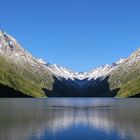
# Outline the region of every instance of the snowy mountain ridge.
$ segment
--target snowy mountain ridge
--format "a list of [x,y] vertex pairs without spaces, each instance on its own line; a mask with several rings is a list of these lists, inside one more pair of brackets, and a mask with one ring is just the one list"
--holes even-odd
[[0,54],[4,55],[11,58],[15,61],[17,62],[19,61],[23,63],[25,65],[30,65],[35,68],[33,69],[38,69],[38,72],[42,67],[44,71],[45,70],[49,71],[51,73],[60,80],[64,79],[63,78],[67,80],[69,79],[74,81],[75,80],[85,80],[85,79],[89,81],[89,80],[94,79],[94,80],[99,79],[97,78],[103,79],[109,75],[110,75],[112,71],[116,70],[119,66],[121,66],[125,65],[125,67],[129,67],[136,62],[140,61],[140,49],[139,49],[126,59],[121,59],[118,61],[109,65],[108,64],[106,65],[95,68],[87,72],[74,72],[71,70],[67,68],[54,64],[53,65],[44,61],[43,59],[34,58],[33,56],[24,49],[19,44],[14,38],[6,33],[7,32],[0,31]]
[[119,66],[123,66],[124,64],[125,68],[132,67],[130,66],[139,61],[140,61],[140,48],[138,49],[131,55],[127,58],[122,58],[118,60],[119,61],[113,63],[109,65],[110,64],[103,65],[99,67],[94,68],[87,72],[74,72],[71,70],[67,68],[57,65],[56,64],[52,65],[48,63],[48,64],[43,61],[43,63],[42,63],[46,68],[46,69],[50,70],[58,79],[64,78],[67,79],[76,80],[74,79],[81,80],[87,79],[88,81],[92,79],[97,80],[95,79],[101,78],[99,79],[103,79],[109,75],[110,75],[111,72],[117,70],[117,69]]
[[107,76],[114,70],[122,64],[123,64],[126,59],[121,59],[115,63],[110,64],[112,65],[107,64],[93,69],[87,72],[73,72],[73,71],[69,69],[55,64],[51,65],[52,64],[47,63],[43,60],[42,59],[38,59],[40,63],[42,63],[46,69],[47,69],[53,73],[58,79],[64,78],[68,80],[69,79],[73,80],[77,79],[78,80],[82,80],[86,79],[89,80],[94,79],[96,80],[98,78],[103,78]]

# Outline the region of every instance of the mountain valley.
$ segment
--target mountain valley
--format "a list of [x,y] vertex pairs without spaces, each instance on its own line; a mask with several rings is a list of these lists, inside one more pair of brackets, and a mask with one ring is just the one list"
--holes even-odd
[[128,58],[122,59],[110,65],[106,65],[95,68],[87,72],[74,72],[65,67],[59,66],[55,64],[53,65],[42,60],[34,57],[28,52],[10,35],[3,31],[0,31],[0,97],[36,97],[40,98],[53,97],[139,97],[140,93],[140,48],[133,53]]

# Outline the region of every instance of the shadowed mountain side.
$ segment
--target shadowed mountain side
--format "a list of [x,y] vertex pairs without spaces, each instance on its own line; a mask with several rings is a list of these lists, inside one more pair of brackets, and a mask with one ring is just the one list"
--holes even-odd
[[85,90],[85,94],[87,94],[91,97],[115,97],[119,91],[121,89],[117,88],[113,90],[110,90],[110,85],[108,81],[109,80],[109,76],[107,77],[103,80],[100,78],[99,78],[95,80],[93,79],[89,81],[90,83],[90,84]]
[[3,98],[8,97],[18,97],[16,98],[25,97],[29,97],[27,98],[32,97],[27,95],[26,95],[21,92],[18,91],[14,89],[7,86],[1,85],[0,86],[0,95],[1,99],[3,96]]
[[79,90],[80,89],[76,87],[76,83],[70,79],[61,78],[63,80],[60,80],[54,76],[53,77],[54,80],[53,87],[52,91],[49,90],[45,88],[43,88],[44,93],[45,91],[46,96],[51,97],[84,97]]
[[95,81],[96,80],[91,80],[86,83],[80,87],[80,85],[78,86],[76,86],[77,83],[69,79],[68,80],[62,79],[61,81],[54,77],[55,81],[54,79],[55,82],[54,82],[52,91],[51,91],[47,89],[43,88],[43,90],[48,97],[115,97],[117,94],[119,90],[120,89],[110,90],[108,82],[108,78],[110,77],[105,78],[102,82],[100,78],[99,78]]
[[137,94],[130,97],[131,98],[140,98],[140,93]]

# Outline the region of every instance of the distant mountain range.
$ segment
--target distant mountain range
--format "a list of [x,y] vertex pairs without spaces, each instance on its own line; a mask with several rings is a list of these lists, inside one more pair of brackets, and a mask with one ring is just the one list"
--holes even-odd
[[0,97],[139,97],[140,93],[140,49],[136,50],[131,56],[125,59],[121,59],[117,62],[113,63],[109,65],[100,66],[99,68],[95,68],[87,72],[74,72],[68,69],[61,66],[56,65],[52,65],[49,63],[45,62],[41,59],[35,58],[28,52],[11,36],[4,31],[0,31]]

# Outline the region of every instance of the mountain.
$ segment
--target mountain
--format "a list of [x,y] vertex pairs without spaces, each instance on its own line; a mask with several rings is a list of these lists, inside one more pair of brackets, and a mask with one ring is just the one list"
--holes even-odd
[[64,97],[139,97],[140,91],[140,48],[132,54],[132,55],[125,59],[121,59],[118,61],[110,65],[106,65],[95,68],[87,72],[74,72],[71,70],[55,64],[53,65],[40,59],[34,57],[28,52],[10,35],[3,31],[0,31],[0,97],[57,97],[55,96]]
[[42,90],[43,87],[52,88],[51,86],[53,82],[52,76],[51,75],[45,68],[39,60],[33,57],[33,56],[20,46],[18,42],[11,36],[6,33],[1,31],[0,34],[0,82],[0,90],[1,94],[0,96],[8,96],[8,97],[13,95],[13,92],[17,97],[22,96],[20,97],[27,95],[25,96],[42,97],[46,97],[45,93]]

